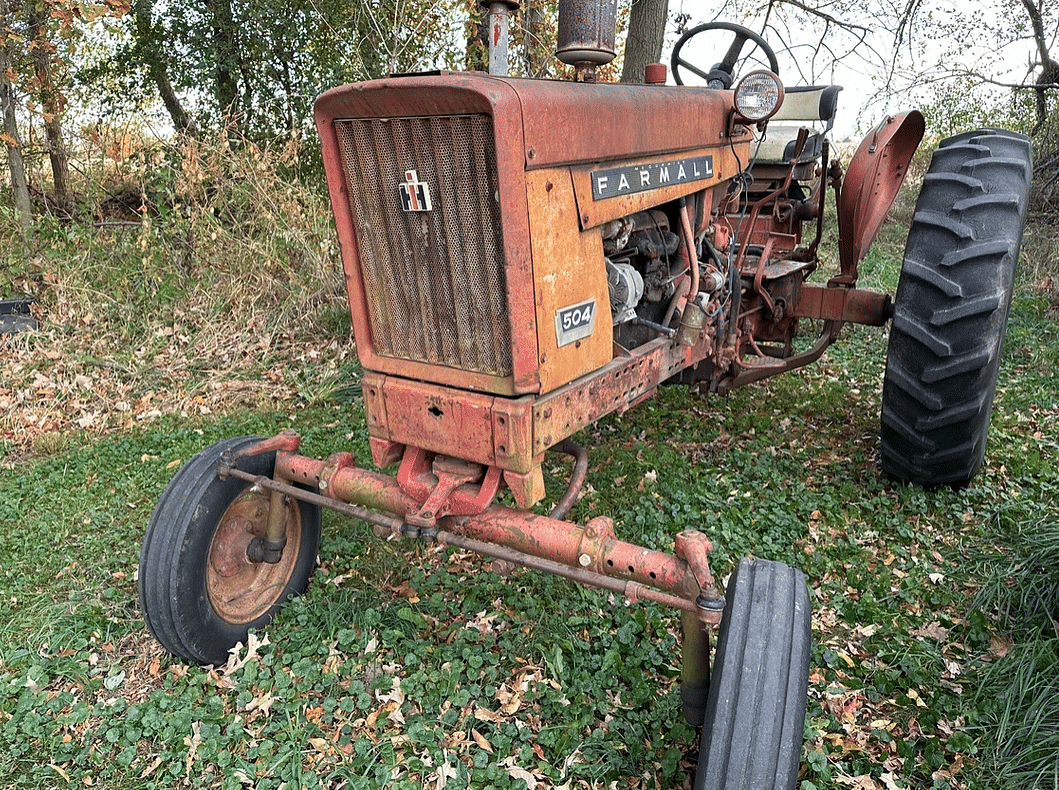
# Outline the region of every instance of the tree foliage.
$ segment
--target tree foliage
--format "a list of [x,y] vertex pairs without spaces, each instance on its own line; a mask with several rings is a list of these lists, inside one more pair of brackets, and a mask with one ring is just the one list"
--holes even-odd
[[195,126],[218,127],[224,125],[254,137],[267,137],[305,128],[311,120],[312,103],[320,92],[340,84],[448,63],[454,56],[455,2],[424,0],[382,0],[373,3],[308,0],[187,0],[177,3],[136,0],[120,31],[120,43],[80,74],[82,78],[106,92],[108,104],[144,107],[161,95],[174,128],[185,130]]
[[102,18],[123,13],[128,9],[123,0],[4,0],[0,5],[0,99],[3,106],[3,139],[8,155],[8,163],[16,207],[25,228],[32,208],[29,202],[30,183],[27,176],[25,143],[29,136],[19,130],[19,114],[30,127],[35,123],[43,127],[45,139],[43,149],[49,160],[52,178],[51,206],[64,215],[70,212],[72,198],[68,182],[69,158],[63,132],[63,118],[67,109],[68,65],[76,55],[86,26]]
[[[329,87],[390,74],[434,68],[481,68],[486,60],[482,8],[478,0],[176,0],[5,0],[1,33],[7,62],[2,81],[8,151],[31,155],[31,168],[48,157],[54,191],[65,202],[66,112],[72,98],[77,104],[79,125],[93,114],[109,119],[164,106],[167,127],[187,135],[222,129],[259,141],[310,128],[313,99]],[[740,22],[761,32],[780,54],[782,75],[788,84],[831,82],[847,85],[843,106],[859,105],[863,127],[896,108],[924,107],[938,131],[949,132],[971,125],[1000,124],[1034,130],[1042,141],[1052,139],[1054,98],[1059,88],[1059,63],[1052,54],[1052,40],[1059,31],[1059,10],[1040,0],[983,0],[978,4],[928,3],[918,0],[728,0],[669,17],[666,0],[622,0],[619,7],[618,61],[600,71],[599,79],[640,80],[644,63],[657,59],[683,25],[720,19]],[[558,0],[525,0],[512,17],[511,71],[515,75],[547,78],[566,75],[553,58]],[[1038,162],[1059,161],[1059,145],[1043,142]]]

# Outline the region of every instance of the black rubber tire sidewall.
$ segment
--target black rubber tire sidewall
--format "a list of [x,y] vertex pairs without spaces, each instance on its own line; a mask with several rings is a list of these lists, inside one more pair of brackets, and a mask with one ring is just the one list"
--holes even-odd
[[742,790],[746,788],[795,789],[801,757],[807,700],[809,663],[811,648],[811,609],[804,574],[780,562],[743,559],[728,582],[724,620],[720,625],[701,740],[694,790]]
[[[296,561],[286,585],[267,612],[249,623],[235,625],[221,618],[211,605],[206,588],[206,566],[212,539],[221,515],[247,487],[247,481],[233,477],[221,480],[216,473],[223,452],[234,451],[260,441],[252,436],[225,440],[204,449],[179,470],[163,493],[149,521],[140,555],[138,586],[141,609],[150,631],[169,652],[199,664],[224,664],[231,647],[240,642],[245,644],[249,630],[265,627],[288,597],[303,592],[315,568],[322,519],[318,507],[300,501],[301,537]],[[237,467],[250,473],[271,476],[276,454],[270,453],[241,459]]]
[[1014,285],[1015,270],[1025,222],[1032,167],[1028,137],[1000,129],[966,133],[943,141],[934,154],[914,212],[895,302],[895,314],[889,337],[881,413],[881,467],[886,474],[900,480],[927,486],[968,484],[982,467]]

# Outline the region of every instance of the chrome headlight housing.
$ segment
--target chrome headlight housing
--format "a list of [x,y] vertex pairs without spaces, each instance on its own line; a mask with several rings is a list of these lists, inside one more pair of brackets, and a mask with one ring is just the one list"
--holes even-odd
[[750,123],[759,123],[773,116],[783,104],[784,89],[779,77],[769,70],[757,70],[747,74],[739,81],[734,90],[735,107],[738,115]]

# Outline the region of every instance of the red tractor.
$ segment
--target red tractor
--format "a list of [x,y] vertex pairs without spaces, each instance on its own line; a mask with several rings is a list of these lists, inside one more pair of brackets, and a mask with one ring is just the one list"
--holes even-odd
[[[887,118],[867,135],[843,172],[827,144],[838,87],[783,87],[769,44],[747,28],[720,23],[697,26],[678,41],[671,60],[678,86],[666,86],[663,66],[650,67],[646,85],[596,84],[594,69],[613,56],[613,11],[561,3],[559,56],[576,70],[578,81],[562,82],[449,72],[400,76],[336,88],[319,97],[316,115],[360,362],[372,460],[379,469],[397,465],[395,476],[359,467],[348,452],[318,460],[298,454],[299,435],[229,439],[204,450],[179,470],[159,501],[146,532],[139,565],[139,596],[147,625],[166,649],[190,661],[220,664],[251,629],[264,626],[288,597],[303,590],[314,570],[323,506],[369,522],[378,534],[451,546],[567,577],[635,600],[650,599],[681,609],[684,714],[703,730],[695,788],[795,787],[800,760],[810,655],[810,604],[803,574],[777,561],[743,559],[721,592],[709,567],[710,537],[693,530],[675,536],[673,554],[621,541],[607,516],[579,524],[565,520],[586,476],[587,456],[570,438],[606,414],[626,411],[672,381],[719,394],[819,359],[847,322],[891,327],[880,417],[882,471],[900,480],[930,486],[968,484],[982,463],[1031,180],[1030,144],[1024,136],[990,128],[943,141],[922,182],[896,296],[857,288],[858,268],[897,193],[925,129],[916,111]],[[575,457],[569,488],[546,516],[530,510],[545,496],[541,463],[555,452]],[[734,39],[710,69],[686,58],[688,41],[719,28]],[[837,206],[839,269],[822,275],[819,252],[829,191]],[[744,48],[761,49],[771,66],[735,78]],[[497,502],[502,488],[510,492],[515,508]],[[710,631],[719,628],[711,674]],[[692,75],[707,81],[703,88],[682,85]],[[502,33],[504,2],[493,20]]]

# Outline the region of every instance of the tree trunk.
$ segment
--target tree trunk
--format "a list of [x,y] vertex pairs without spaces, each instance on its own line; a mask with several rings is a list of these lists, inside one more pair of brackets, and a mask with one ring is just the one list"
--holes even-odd
[[133,5],[132,10],[134,17],[134,33],[138,58],[147,69],[177,132],[183,135],[197,136],[197,128],[193,119],[184,108],[171,83],[165,59],[160,50],[159,41],[161,37],[152,19],[150,0],[138,0]]
[[533,78],[544,78],[549,77],[553,54],[545,42],[545,25],[547,20],[544,0],[525,0],[524,13],[525,36],[523,45],[525,65],[525,76]]
[[195,137],[198,132],[196,125],[192,117],[185,110],[170,81],[164,64],[159,60],[154,60],[150,69],[151,74],[163,103],[173,122],[175,129],[181,134]]
[[1041,7],[1031,0],[1022,0],[1022,4],[1030,19],[1034,42],[1037,49],[1041,71],[1035,85],[1037,119],[1030,135],[1036,135],[1046,124],[1049,114],[1049,91],[1059,80],[1059,62],[1053,59],[1049,51],[1049,40],[1044,25]]
[[214,89],[220,112],[227,123],[236,131],[240,128],[241,110],[239,99],[238,75],[240,68],[238,41],[238,32],[235,24],[231,0],[208,0],[207,4],[212,34],[215,82]]
[[668,14],[668,0],[633,0],[630,13],[629,30],[626,42],[621,80],[624,83],[643,83],[645,66],[660,60]]
[[33,7],[28,18],[34,69],[39,87],[39,97],[42,109],[53,181],[53,200],[61,212],[70,213],[72,206],[69,184],[69,160],[63,140],[61,115],[65,101],[55,82],[53,71],[53,58],[54,46],[47,36],[46,17],[42,7]]
[[14,196],[14,202],[25,237],[32,224],[32,208],[21,148],[16,116],[14,88],[8,77],[13,64],[11,45],[5,31],[9,27],[10,11],[7,0],[0,0],[0,106],[3,116],[3,139],[6,145],[9,168]]

